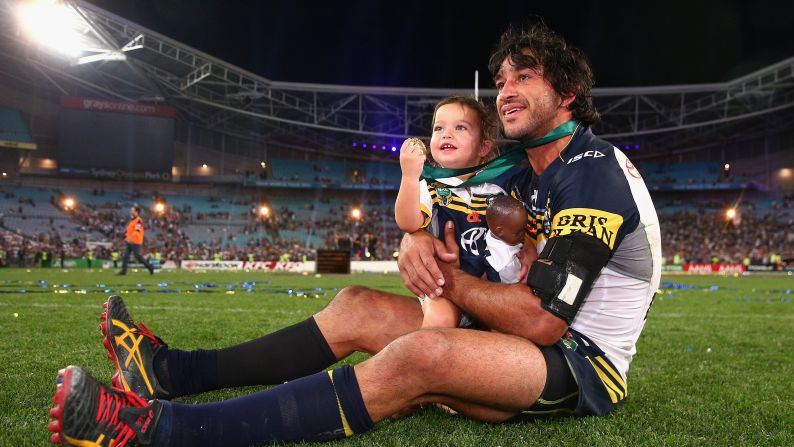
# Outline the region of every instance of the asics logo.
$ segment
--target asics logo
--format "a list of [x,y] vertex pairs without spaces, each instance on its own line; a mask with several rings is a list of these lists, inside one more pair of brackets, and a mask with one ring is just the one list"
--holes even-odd
[[[76,439],[64,434],[63,436],[66,441],[70,444],[75,446],[96,447],[104,447],[103,442],[105,439],[105,434],[100,434],[96,441],[84,440],[80,440]],[[109,442],[108,446],[113,446],[115,439],[111,438]]]
[[[122,334],[114,337],[115,344],[125,349],[128,354],[124,360],[125,368],[129,366],[131,362],[134,362],[141,374],[149,393],[154,394],[154,390],[148,378],[140,350],[140,344],[146,335],[138,334],[137,326],[130,328],[120,320],[112,319],[111,322],[114,326],[119,328],[124,331]],[[123,374],[119,374],[127,391],[131,390]]]

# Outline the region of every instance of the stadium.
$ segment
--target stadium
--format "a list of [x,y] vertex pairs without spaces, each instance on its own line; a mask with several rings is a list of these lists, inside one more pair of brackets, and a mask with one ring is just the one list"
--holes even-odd
[[[114,369],[101,350],[97,316],[109,295],[121,295],[133,313],[171,345],[192,349],[230,346],[296,323],[323,309],[340,290],[352,283],[409,296],[397,267],[403,233],[395,222],[395,202],[400,185],[400,148],[405,138],[428,136],[436,102],[450,95],[476,96],[493,105],[499,92],[493,88],[385,87],[275,81],[226,61],[224,54],[209,54],[85,1],[31,3],[2,0],[0,4],[0,349],[0,422],[5,428],[0,445],[43,445],[51,439],[46,427],[56,371],[69,364],[80,365],[107,383]],[[499,425],[477,422],[430,408],[401,420],[387,420],[368,433],[335,443],[342,445],[793,445],[794,388],[787,377],[794,366],[785,349],[792,344],[794,265],[794,55],[718,82],[652,86],[594,87],[591,98],[602,119],[592,130],[625,153],[649,189],[661,224],[663,275],[631,368],[632,396],[611,416]],[[132,207],[139,207],[146,231],[141,250],[155,274],[133,259],[125,276],[116,275],[125,263],[125,234]],[[262,389],[247,386],[182,397],[184,403],[216,402]],[[370,357],[358,352],[340,363],[354,365]]]

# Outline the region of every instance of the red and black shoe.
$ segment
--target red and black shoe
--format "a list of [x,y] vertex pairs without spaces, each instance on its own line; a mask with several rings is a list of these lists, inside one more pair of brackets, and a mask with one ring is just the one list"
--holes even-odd
[[133,322],[121,297],[112,295],[103,305],[106,310],[100,314],[100,328],[104,336],[103,343],[108,352],[108,358],[114,362],[116,371],[111,381],[113,386],[121,390],[133,392],[144,400],[159,399],[169,400],[171,396],[160,384],[154,370],[154,358],[159,351],[168,348],[164,341],[150,332],[145,325]]
[[53,432],[51,439],[52,443],[70,446],[122,447],[143,446],[150,444],[164,404],[155,400],[148,403],[133,393],[112,389],[98,382],[85,371],[76,366],[69,366],[58,372],[56,391],[53,397],[54,407],[50,409],[49,416],[53,419],[48,425],[48,429]]

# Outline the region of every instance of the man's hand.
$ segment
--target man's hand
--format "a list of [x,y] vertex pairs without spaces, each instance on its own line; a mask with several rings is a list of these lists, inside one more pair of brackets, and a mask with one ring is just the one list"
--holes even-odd
[[459,250],[455,241],[454,226],[450,221],[445,228],[445,241],[440,241],[425,231],[420,231],[405,234],[401,244],[398,262],[400,272],[406,287],[418,296],[426,296],[431,299],[443,294],[440,286],[444,286],[444,278],[438,266],[437,259],[447,263],[458,263]]
[[528,272],[532,264],[538,257],[537,248],[526,239],[521,250],[516,255],[520,261],[521,267],[518,274],[519,282],[522,283],[526,283]]
[[460,249],[457,243],[454,224],[452,221],[448,221],[445,226],[444,231],[444,241],[434,238],[434,248],[436,257],[443,262],[457,266],[460,264],[459,253]]

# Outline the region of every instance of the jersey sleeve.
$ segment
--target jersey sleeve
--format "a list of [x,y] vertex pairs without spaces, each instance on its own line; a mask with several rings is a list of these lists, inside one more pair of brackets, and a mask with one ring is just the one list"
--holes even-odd
[[424,216],[424,220],[420,228],[426,228],[430,223],[432,218],[432,214],[433,200],[426,180],[421,180],[419,187],[420,201],[419,199],[420,209],[421,212]]
[[601,149],[604,157],[572,160],[557,172],[550,196],[549,212],[551,219],[551,229],[550,238],[578,232],[590,234],[605,243],[612,254],[625,235],[634,230],[639,222],[639,212],[632,196],[629,184],[615,157],[613,148]]

